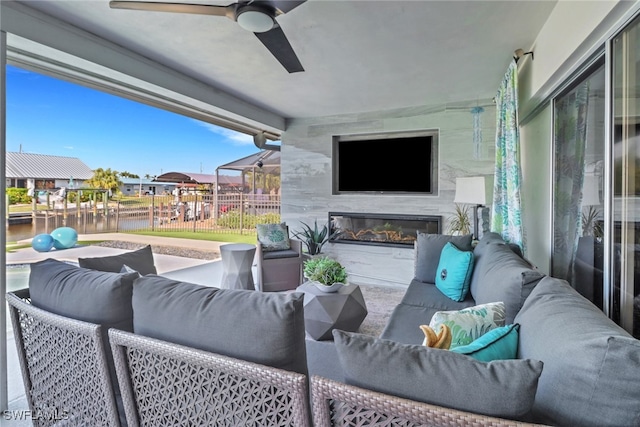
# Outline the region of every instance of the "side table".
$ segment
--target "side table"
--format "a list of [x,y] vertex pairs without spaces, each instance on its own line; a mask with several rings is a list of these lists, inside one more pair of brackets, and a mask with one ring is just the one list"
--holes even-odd
[[230,289],[242,289],[253,290],[255,289],[252,271],[252,266],[256,249],[254,245],[239,243],[235,244],[226,244],[220,246],[220,250],[223,268],[223,274],[221,282],[221,288]]
[[316,340],[323,340],[332,339],[332,329],[339,329],[352,332],[356,332],[368,313],[362,293],[358,285],[347,285],[332,293],[324,292],[318,289],[311,282],[306,282],[295,290],[304,293],[304,306],[305,328],[308,335]]

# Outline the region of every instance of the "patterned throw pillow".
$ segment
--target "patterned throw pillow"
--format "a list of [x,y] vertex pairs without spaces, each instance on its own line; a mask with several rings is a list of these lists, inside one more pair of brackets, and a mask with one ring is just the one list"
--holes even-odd
[[288,227],[284,224],[257,224],[256,227],[258,240],[262,247],[263,251],[270,251],[287,250],[291,248],[288,233]]
[[495,302],[475,306],[456,311],[439,311],[434,314],[429,324],[432,329],[437,331],[440,330],[440,325],[444,324],[448,326],[451,331],[452,339],[450,348],[452,349],[460,346],[468,345],[486,333],[494,329],[505,325],[505,306],[503,302]]

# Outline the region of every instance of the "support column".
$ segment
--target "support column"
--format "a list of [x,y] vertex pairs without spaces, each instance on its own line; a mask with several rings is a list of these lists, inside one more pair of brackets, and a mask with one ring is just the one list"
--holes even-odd
[[[0,200],[6,200],[6,32],[2,31],[0,23],[0,183]],[[8,409],[7,354],[7,310],[5,302],[0,305],[0,412]],[[6,293],[6,251],[0,251],[0,295],[4,296]],[[6,248],[7,239],[5,226],[0,233],[0,244]],[[0,4],[0,18],[2,13]],[[8,206],[5,207],[8,212]]]

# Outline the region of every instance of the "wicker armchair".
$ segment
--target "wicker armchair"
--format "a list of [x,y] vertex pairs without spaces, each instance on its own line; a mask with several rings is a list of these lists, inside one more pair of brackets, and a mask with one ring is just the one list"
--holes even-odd
[[257,278],[257,290],[265,292],[292,290],[297,288],[303,281],[303,267],[302,242],[294,239],[290,239],[290,243],[291,249],[276,251],[263,251],[261,244],[258,242],[256,246]]
[[505,419],[490,417],[409,400],[360,388],[317,376],[312,376],[311,380],[314,426],[319,427],[344,426],[408,426],[531,426],[535,425]]
[[31,305],[28,289],[6,293],[8,304],[29,408],[35,416],[33,422],[34,426],[50,426],[58,424],[69,426],[120,426],[119,418],[103,340],[101,326],[56,315]]
[[109,335],[123,400],[124,409],[129,427],[146,426],[271,426],[310,426],[310,415],[307,380],[306,375],[265,366],[117,330],[111,329]]

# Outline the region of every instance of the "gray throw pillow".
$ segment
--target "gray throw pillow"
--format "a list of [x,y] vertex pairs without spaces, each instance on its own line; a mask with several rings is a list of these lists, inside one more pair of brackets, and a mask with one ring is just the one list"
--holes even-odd
[[243,290],[220,289],[182,282],[152,275],[139,277],[134,283],[133,292],[134,332],[142,335],[262,364],[305,374],[307,373],[303,303],[303,293],[265,293]]
[[402,344],[355,333],[334,330],[333,334],[340,362],[344,371],[346,383],[368,389],[413,400],[490,416],[520,419],[528,414],[534,402],[538,380],[543,368],[542,362],[533,360],[498,360],[487,363],[478,361],[468,356],[448,351],[421,346]]
[[96,270],[110,272],[120,272],[125,265],[143,275],[152,274],[157,274],[152,251],[151,246],[147,245],[146,247],[136,250],[113,256],[85,258],[78,258],[78,262],[80,267]]
[[472,251],[472,235],[457,236],[417,232],[417,238],[414,244],[414,254],[415,258],[414,265],[415,271],[414,273],[415,279],[421,282],[434,284],[436,280],[436,274],[440,259],[440,255],[445,245],[450,242],[454,245],[461,251]]
[[608,426],[627,426],[640,425],[640,341],[631,337],[627,332],[617,325],[592,303],[581,295],[565,281],[547,276],[535,288],[516,317],[516,321],[520,323],[519,357],[537,358],[544,362],[544,369],[539,382],[539,391],[533,408],[534,422],[552,425]]
[[133,281],[138,277],[138,273],[119,273],[105,272],[82,268],[60,261],[51,259],[30,264],[29,287],[32,304],[37,307],[53,313],[71,318],[105,326],[105,329],[111,327],[128,331],[133,331],[133,313],[131,303]]
[[514,319],[531,292],[544,275],[525,260],[519,256],[507,245],[494,243],[486,247],[483,253],[476,260],[470,286],[470,293],[477,304],[484,304],[492,302],[501,301],[505,303],[505,320],[506,324],[514,323]]

